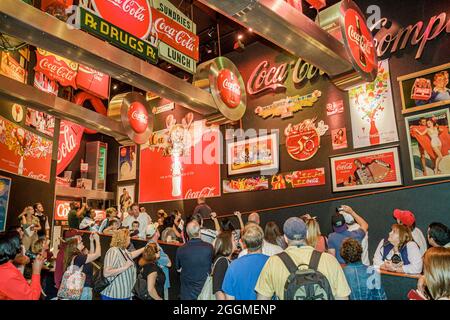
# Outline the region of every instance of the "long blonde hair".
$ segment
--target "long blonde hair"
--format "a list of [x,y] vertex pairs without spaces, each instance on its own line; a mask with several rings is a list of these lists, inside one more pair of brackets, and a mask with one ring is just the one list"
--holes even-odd
[[307,231],[306,241],[307,245],[311,246],[311,247],[315,248],[321,236],[321,233],[319,223],[313,218],[311,218],[306,221]]
[[444,298],[450,298],[450,249],[439,247],[434,247],[427,250],[424,256],[424,274],[426,282],[426,285],[434,300]]

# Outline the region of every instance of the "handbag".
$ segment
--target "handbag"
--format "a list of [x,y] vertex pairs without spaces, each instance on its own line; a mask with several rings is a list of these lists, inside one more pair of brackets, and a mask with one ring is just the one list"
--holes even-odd
[[[104,267],[102,264],[102,266],[95,276],[93,282],[93,291],[98,294],[102,292],[113,283],[120,274],[116,275],[111,281],[106,277],[104,275]],[[125,260],[128,260],[123,253],[122,250],[118,249],[121,253]]]
[[79,267],[74,265],[75,256],[72,261],[72,263],[64,273],[63,276],[60,287],[56,296],[60,299],[71,300],[80,300],[84,286],[85,281],[87,276],[82,272],[83,267]]
[[213,276],[215,267],[218,261],[222,258],[225,258],[227,261],[229,266],[229,260],[225,257],[221,257],[217,259],[212,268],[211,272],[207,277],[203,287],[202,290],[197,298],[197,300],[216,300],[216,298],[213,292]]

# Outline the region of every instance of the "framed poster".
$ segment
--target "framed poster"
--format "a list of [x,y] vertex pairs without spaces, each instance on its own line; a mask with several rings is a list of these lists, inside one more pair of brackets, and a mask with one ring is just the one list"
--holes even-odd
[[119,174],[118,181],[131,180],[136,179],[136,145],[130,146],[119,146],[119,156],[118,165],[119,163],[118,174]]
[[408,141],[409,153],[413,180],[429,179],[446,177],[450,176],[450,144],[449,123],[450,113],[448,108],[420,114],[405,118]]
[[227,142],[227,154],[228,174],[233,175],[251,172],[259,171],[264,174],[268,172],[274,173],[278,171],[279,165],[279,154],[278,145],[279,147],[278,133],[275,132],[268,135],[242,140]]
[[119,215],[123,217],[124,218],[128,215],[127,210],[135,201],[135,184],[131,184],[127,185],[121,185],[117,186],[117,194],[116,192],[117,200],[117,206]]
[[399,81],[402,104],[402,113],[404,114],[428,109],[450,104],[450,88],[448,87],[449,81],[450,63],[446,63],[446,64],[414,73],[398,77],[397,80]]
[[269,179],[265,176],[256,176],[256,177],[228,179],[223,180],[223,193],[232,193],[252,191],[267,190],[269,189]]
[[388,60],[379,61],[378,73],[374,82],[368,83],[354,87],[349,90],[349,100],[352,128],[354,148],[359,148],[383,144],[398,141],[398,136],[395,117],[391,86]]
[[331,131],[332,144],[333,150],[335,150],[344,149],[348,147],[347,140],[346,128],[345,127],[341,128],[335,129]]
[[41,137],[1,117],[0,118],[0,170],[6,171],[18,175],[46,182],[50,182],[50,173],[52,157],[52,150],[53,144],[51,140]]
[[395,146],[392,148],[382,149],[354,154],[347,155],[331,158],[331,168],[333,192],[378,188],[396,186],[402,185],[402,181],[398,150]]
[[191,111],[183,117],[179,123],[173,114],[169,114],[166,118],[166,129],[161,130],[153,133],[148,143],[140,146],[140,168],[139,203],[148,203],[189,199],[196,199],[200,197],[220,197],[221,136],[218,125],[206,126],[206,121],[193,121],[194,116]]
[[9,198],[11,187],[11,179],[6,177],[0,176],[0,232],[5,230],[7,216],[8,208]]
[[28,107],[27,109],[25,125],[35,129],[42,133],[47,135],[53,137],[54,130],[55,124],[55,117],[43,112],[34,110],[34,109]]
[[271,177],[271,184],[272,190],[278,190],[298,188],[323,185],[326,183],[325,174],[325,168],[318,168],[314,169],[309,169],[277,174]]

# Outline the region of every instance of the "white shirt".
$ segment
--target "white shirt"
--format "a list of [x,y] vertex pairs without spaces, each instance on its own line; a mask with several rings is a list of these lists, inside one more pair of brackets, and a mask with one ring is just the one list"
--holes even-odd
[[[269,256],[272,256],[282,252],[283,250],[280,246],[276,245],[275,245],[264,240],[263,241],[262,250],[262,254]],[[241,257],[248,254],[248,250],[247,249],[243,249],[240,253],[238,257],[240,258]]]
[[422,255],[423,256],[427,249],[427,242],[422,232],[419,228],[416,227],[411,233],[412,233],[413,240],[416,242],[419,247],[420,251]]
[[95,225],[95,221],[89,217],[85,217],[81,222],[79,228],[80,230],[97,231],[98,231],[98,227]]
[[[361,242],[362,248],[363,249],[362,256],[362,263],[367,266],[370,266],[370,263],[368,249],[368,232],[365,232],[365,236]],[[360,225],[356,222],[348,226],[348,231],[355,231],[359,229],[360,229]]]
[[144,239],[146,238],[146,234],[145,236],[147,226],[151,223],[151,219],[149,215],[148,214],[144,212],[140,212],[138,217],[134,219],[134,216],[130,215],[129,215],[123,220],[122,225],[122,226],[127,228],[131,230],[132,226],[133,221],[138,221],[139,223],[139,238]]
[[[414,241],[409,241],[406,246],[408,255],[408,259],[410,263],[409,265],[403,265],[403,269],[405,273],[410,274],[420,274],[422,271],[423,262],[421,253],[418,246]],[[381,266],[383,263],[383,249],[384,239],[382,239],[379,244],[375,252],[373,262],[374,266]],[[386,255],[386,260],[390,260],[394,253],[394,250],[392,250]]]

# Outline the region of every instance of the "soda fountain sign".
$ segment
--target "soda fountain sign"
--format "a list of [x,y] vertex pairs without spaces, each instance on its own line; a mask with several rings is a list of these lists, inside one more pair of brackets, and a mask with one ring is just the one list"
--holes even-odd
[[144,105],[143,105],[139,102],[132,102],[128,111],[128,119],[131,127],[135,132],[139,134],[144,133],[148,126],[148,120],[149,118],[148,113]]
[[220,96],[222,100],[228,107],[232,108],[236,108],[240,104],[241,98],[241,88],[238,79],[235,74],[228,69],[224,69],[219,72],[217,79],[217,85]]

